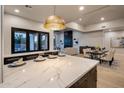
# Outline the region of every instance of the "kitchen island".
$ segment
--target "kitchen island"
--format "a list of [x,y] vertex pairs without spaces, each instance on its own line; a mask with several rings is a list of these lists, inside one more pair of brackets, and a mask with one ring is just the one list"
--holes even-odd
[[11,88],[9,87],[19,88],[23,87],[24,88],[34,87],[37,88],[41,88],[45,87],[46,88],[50,88],[55,87],[53,88],[58,88],[79,87],[96,87],[97,79],[97,72],[96,68],[98,63],[99,63],[98,61],[84,58],[72,56],[67,55],[64,57],[59,57],[55,59],[48,59],[42,62],[35,62],[32,60],[30,60],[26,61],[27,64],[23,66],[14,68],[8,68],[7,65],[4,67],[4,72],[5,72],[4,76],[4,81],[1,85],[0,83],[0,87],[4,87]]

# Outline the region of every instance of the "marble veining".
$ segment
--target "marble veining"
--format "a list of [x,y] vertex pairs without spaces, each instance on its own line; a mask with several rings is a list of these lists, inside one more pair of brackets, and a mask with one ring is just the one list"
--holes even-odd
[[42,62],[35,62],[32,60],[30,60],[26,61],[27,64],[21,67],[15,68],[8,68],[6,65],[4,69],[5,75],[4,73],[5,78],[4,79],[4,83],[0,84],[0,87],[14,87],[19,88],[17,87],[23,88],[28,87],[42,88],[40,87],[50,88],[54,87],[55,88],[63,88],[71,86],[74,83],[78,80],[90,70],[98,64],[98,61],[94,60],[72,56],[67,55],[64,57],[59,57],[55,59],[48,59]]

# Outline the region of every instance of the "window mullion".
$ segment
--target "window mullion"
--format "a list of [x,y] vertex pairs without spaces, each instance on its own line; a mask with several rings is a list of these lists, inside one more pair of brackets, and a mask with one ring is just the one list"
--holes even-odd
[[26,32],[26,46],[27,50],[25,51],[30,52],[30,44],[29,40],[30,42],[29,36],[29,32]]

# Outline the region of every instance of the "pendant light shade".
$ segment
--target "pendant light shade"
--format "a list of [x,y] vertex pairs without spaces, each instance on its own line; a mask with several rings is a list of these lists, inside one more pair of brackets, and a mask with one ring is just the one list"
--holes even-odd
[[49,30],[61,30],[65,28],[65,24],[64,20],[60,17],[55,15],[55,7],[54,10],[54,15],[48,17],[46,20],[44,24],[44,28],[48,29]]

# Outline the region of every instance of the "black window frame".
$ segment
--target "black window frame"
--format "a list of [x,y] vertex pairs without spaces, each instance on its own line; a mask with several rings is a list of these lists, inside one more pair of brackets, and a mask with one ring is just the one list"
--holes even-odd
[[[12,54],[21,53],[33,52],[40,51],[44,51],[49,50],[49,32],[45,32],[33,30],[20,28],[12,27],[11,28],[11,52]],[[26,51],[19,51],[15,52],[15,44],[14,33],[16,32],[25,32],[26,34]],[[32,33],[38,33],[38,50],[31,50],[30,52],[30,42],[29,38],[30,40],[29,34]],[[42,34],[47,34],[48,36],[48,42],[47,40],[48,48],[47,46],[48,49],[43,50],[45,49],[41,49],[40,38],[41,33]]]

